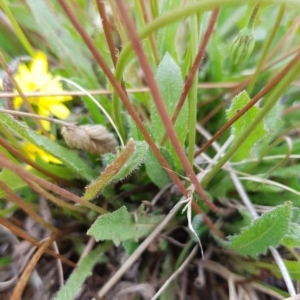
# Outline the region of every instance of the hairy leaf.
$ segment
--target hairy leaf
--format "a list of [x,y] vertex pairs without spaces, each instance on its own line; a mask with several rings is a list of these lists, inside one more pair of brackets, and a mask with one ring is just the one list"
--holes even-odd
[[[236,152],[232,159],[235,161],[239,161],[251,157],[251,151],[258,141],[262,138],[267,134],[263,122],[260,122],[252,132],[242,144]],[[256,117],[260,110],[257,106],[253,106],[239,119],[232,125],[231,130],[235,140],[239,139],[244,133],[247,128],[254,118]],[[243,91],[234,98],[230,107],[227,111],[227,118],[230,119],[251,100],[245,91]]]
[[[127,177],[130,176],[131,173],[135,171],[143,164],[148,153],[149,147],[147,143],[143,141],[134,141],[135,145],[135,149],[133,154],[132,155],[126,163],[112,179],[111,182],[116,182],[122,180]],[[107,154],[109,155],[104,155],[104,161],[105,161],[109,164],[111,164],[116,157],[116,155],[114,154]]]
[[[149,153],[147,157],[145,162],[146,168],[147,173],[150,178],[157,186],[161,188],[172,181],[165,169],[163,168],[152,151],[149,151]],[[171,169],[174,165],[174,162],[170,153],[166,148],[160,148],[160,151],[171,167]]]
[[43,150],[48,153],[52,155],[61,161],[78,177],[91,181],[95,176],[95,172],[79,157],[75,151],[68,150],[61,146],[56,142],[44,136],[39,134],[33,130],[28,127],[25,123],[17,121],[10,116],[5,114],[0,114],[0,123],[7,127],[10,131],[25,139]]
[[234,250],[241,255],[248,255],[254,257],[260,254],[264,254],[269,246],[278,246],[284,235],[288,233],[292,209],[291,202],[287,202],[283,205],[277,206],[276,208],[266,213],[252,223],[250,226],[243,228],[242,232],[238,235],[229,237],[230,241],[229,248]]
[[287,246],[285,247],[300,248],[300,225],[295,223],[290,223],[289,227],[288,232],[283,238],[281,241],[281,244]]
[[111,243],[107,242],[108,243],[102,244],[97,246],[97,248],[89,252],[88,256],[85,256],[70,276],[66,284],[59,291],[54,300],[67,300],[74,299],[77,293],[80,289],[86,278],[92,274],[92,267],[96,264],[99,257],[101,255],[111,247]]
[[[171,56],[167,53],[158,67],[156,75],[156,79],[169,115],[171,118],[173,114],[181,93],[183,86],[182,74],[180,69]],[[188,116],[188,107],[186,102],[183,106],[175,124],[175,130],[181,144],[183,147],[187,132]],[[152,132],[154,138],[157,143],[160,143],[165,133],[165,129],[162,121],[155,106],[154,102],[152,102],[151,109]],[[175,161],[177,169],[183,169],[174,149],[169,141],[164,145],[170,152]]]
[[150,233],[163,218],[163,216],[148,215],[144,212],[142,206],[137,212],[130,214],[124,206],[117,210],[112,213],[103,215],[98,218],[93,224],[88,231],[88,234],[93,236],[97,241],[102,240],[113,240],[114,244],[119,244],[121,242],[132,239],[137,239]]
[[90,185],[86,187],[86,191],[83,197],[84,200],[91,200],[101,193],[101,192],[109,183],[118,181],[123,179],[128,176],[142,164],[147,154],[148,148],[148,144],[142,141],[138,142],[130,139],[127,144],[118,155],[110,154],[106,155],[105,159],[109,164],[97,179]]

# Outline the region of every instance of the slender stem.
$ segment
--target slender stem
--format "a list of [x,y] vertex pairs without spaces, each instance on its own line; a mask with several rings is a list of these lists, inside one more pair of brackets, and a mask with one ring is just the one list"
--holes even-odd
[[25,152],[23,148],[21,147],[18,139],[2,124],[0,124],[0,130],[1,132],[15,149],[16,149],[22,153],[25,154]]
[[[205,52],[206,47],[208,43],[210,37],[213,31],[214,26],[216,22],[219,11],[219,9],[217,8],[213,10],[210,21],[202,41],[200,45],[199,46],[197,54],[195,58],[192,66],[187,78],[183,89],[179,100],[172,117],[172,123],[175,124],[175,123],[189,91],[193,83],[197,78],[196,74],[197,74],[198,69]],[[165,142],[167,137],[166,133],[162,141],[162,146]],[[188,49],[191,50],[191,48]]]
[[[152,34],[148,37],[150,38],[150,42],[152,50],[152,54],[154,55],[154,60],[155,58],[156,65],[158,65],[160,61],[159,54],[155,41],[154,36],[154,34]],[[149,22],[149,20],[147,11],[145,3],[145,0],[139,0],[141,5],[141,8],[142,10],[145,23],[146,24],[150,23]]]
[[264,62],[268,52],[274,39],[276,33],[278,29],[284,13],[285,8],[285,4],[281,4],[276,20],[268,39],[266,44],[265,45],[262,55],[261,55],[254,74],[251,78],[251,80],[247,89],[248,94],[250,95],[256,82],[256,80],[260,73]]
[[[34,110],[29,102],[27,98],[24,94],[22,90],[17,82],[14,77],[2,54],[1,52],[0,54],[0,63],[1,63],[9,78],[9,79],[19,94],[19,95],[22,99],[28,111],[33,114],[35,113]],[[44,128],[39,120],[36,120],[36,123],[38,127],[43,133],[45,136],[49,136],[48,132]]]
[[200,148],[194,155],[194,157],[198,156],[199,154],[203,152],[216,140],[237,120],[242,116],[254,105],[265,95],[279,83],[286,74],[288,72],[293,68],[295,64],[298,60],[300,55],[300,51],[297,56],[289,62],[289,64],[278,73],[260,92],[232,118],[217,131],[215,135]]
[[46,251],[46,250],[58,237],[62,236],[62,233],[58,232],[60,233],[54,233],[47,241],[43,243],[39,249],[36,252],[29,263],[28,263],[23,272],[21,276],[19,277],[17,285],[15,286],[10,299],[21,299],[24,290],[27,284],[31,274],[36,266],[37,263],[41,257]]
[[[54,96],[80,96],[89,94],[94,95],[111,95],[113,92],[109,90],[86,90],[82,91],[71,90],[67,91],[53,92],[24,92],[25,97],[31,97]],[[224,88],[228,89],[233,88],[237,86],[238,82],[203,82],[196,85],[198,89],[202,88],[209,89]],[[144,93],[149,93],[149,87],[139,87],[137,88],[131,88],[126,90],[127,94]],[[14,98],[20,95],[18,93],[10,92],[0,92],[0,97]],[[297,52],[299,49],[294,50]],[[289,54],[292,55],[293,53]]]
[[[38,248],[41,246],[40,242],[18,227],[6,219],[0,216],[0,224],[7,228],[17,236],[27,241]],[[56,258],[61,260],[62,262],[66,264],[72,268],[76,268],[76,264],[68,259],[64,256],[54,252],[54,251],[50,249],[46,249],[46,253]]]
[[176,176],[167,162],[161,153],[152,139],[144,125],[141,121],[135,110],[131,104],[126,94],[119,83],[113,75],[110,69],[101,55],[90,37],[84,29],[68,5],[65,0],[57,0],[67,15],[74,26],[85,42],[89,49],[93,55],[96,61],[102,69],[108,79],[112,84],[117,93],[123,102],[128,112],[134,120],[145,139],[156,156],[161,164],[182,193],[187,196],[189,196],[184,186],[177,176]]
[[152,17],[152,19],[156,18],[159,14],[159,9],[158,0],[151,0],[150,2],[150,6]]
[[[182,19],[186,18],[195,13],[203,11],[206,9],[211,9],[211,8],[228,2],[232,3],[236,2],[240,3],[240,0],[202,0],[179,8],[163,15],[159,16],[146,26],[139,32],[139,36],[141,40],[147,38],[149,35],[170,24],[178,21]],[[116,77],[119,81],[121,78],[132,50],[132,45],[133,44],[129,43],[124,46],[119,57],[117,66],[116,71]]]
[[251,15],[247,25],[248,26],[251,28],[253,28],[254,22],[259,9],[261,5],[259,2],[254,8]]
[[277,250],[273,247],[272,246],[268,248],[271,252],[280,270],[286,285],[290,296],[296,296],[296,292],[291,278],[288,270],[285,264]]
[[185,170],[187,175],[194,186],[196,191],[203,200],[208,207],[213,211],[218,213],[222,213],[222,210],[218,208],[209,200],[201,186],[181,146],[168,113],[161,94],[157,84],[152,70],[145,54],[142,47],[141,42],[137,33],[135,29],[135,25],[129,15],[128,8],[125,3],[121,0],[116,0],[120,9],[120,13],[124,21],[124,24],[127,30],[127,32],[131,40],[142,69],[149,87],[158,112],[169,136],[172,144]]
[[73,124],[74,123],[67,122],[52,118],[46,117],[41,116],[34,113],[30,113],[21,111],[18,111],[6,109],[1,109],[0,107],[0,113],[4,113],[12,115],[20,116],[24,117],[28,117],[36,119],[45,120],[54,123],[64,126],[69,126]]
[[[194,153],[196,137],[196,133],[197,111],[197,93],[198,71],[197,67],[193,75],[192,82],[189,93],[188,102],[189,111],[188,126],[188,159],[191,166],[193,165]],[[197,56],[198,44],[198,29],[197,14],[195,14],[190,17],[190,28],[191,32],[190,41],[191,58],[190,63],[192,66],[192,62],[196,60]]]
[[0,188],[5,192],[5,196],[4,197],[9,201],[15,204],[20,207],[23,211],[27,213],[28,215],[29,216],[43,227],[44,227],[52,232],[59,232],[59,230],[58,229],[47,222],[41,217],[40,217],[38,213],[32,209],[29,205],[8,186],[4,181],[0,180]]
[[109,49],[112,61],[114,66],[116,66],[117,60],[116,52],[115,48],[114,43],[111,32],[111,28],[109,22],[108,22],[106,14],[104,1],[100,0],[98,0],[96,1],[103,28],[106,39]]
[[214,176],[222,167],[234,154],[240,146],[247,138],[256,127],[263,119],[267,113],[271,110],[279,98],[289,86],[291,82],[295,79],[299,72],[300,62],[299,63],[300,53],[295,57],[293,66],[289,73],[285,74],[285,75],[270,94],[266,100],[264,107],[260,111],[255,118],[249,125],[242,136],[234,143],[228,151],[219,161],[205,177],[202,182],[205,187]]
[[1,136],[0,138],[0,145],[2,146],[9,151],[9,153],[20,159],[22,161],[34,168],[43,174],[50,177],[51,178],[53,178],[53,180],[63,183],[68,186],[70,186],[70,182],[59,176],[50,172],[47,170],[41,167],[36,163],[30,159],[25,155],[16,149],[11,145],[4,139]]
[[44,187],[49,190],[53,191],[55,193],[76,203],[80,204],[85,207],[87,207],[101,214],[109,213],[106,210],[99,207],[90,202],[86,201],[74,194],[42,178],[27,171],[8,160],[4,155],[0,153],[0,165],[10,170],[21,178],[26,178]]
[[[124,139],[125,141],[125,132],[122,120],[121,113],[121,103],[119,98],[117,97],[113,97],[112,100],[112,111],[113,117],[117,127],[120,132],[123,141]],[[124,33],[123,27],[120,21],[120,19],[116,9],[112,2],[113,1],[109,1],[113,16],[114,21],[117,28],[117,31],[119,35],[122,45],[126,42],[126,37]],[[122,86],[122,82],[123,73],[120,77],[121,86]],[[125,93],[125,89],[123,87],[124,91]],[[91,42],[93,43],[92,39]]]
[[33,57],[35,53],[31,45],[26,37],[23,32],[21,28],[17,22],[14,16],[7,5],[5,0],[0,0],[0,5],[5,13],[9,19],[18,37],[29,55]]

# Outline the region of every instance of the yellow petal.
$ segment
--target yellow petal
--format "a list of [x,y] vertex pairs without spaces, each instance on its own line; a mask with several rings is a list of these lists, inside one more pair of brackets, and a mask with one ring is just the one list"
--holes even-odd
[[[48,109],[46,108],[48,107],[40,106],[42,105],[38,106],[38,114],[42,116],[48,117],[50,113]],[[45,120],[42,120],[40,121],[42,125],[46,131],[50,131],[51,127],[50,122]]]
[[58,118],[63,120],[68,118],[70,114],[70,110],[63,104],[59,104],[53,104],[49,106],[49,109],[52,114]]
[[51,130],[51,126],[49,121],[43,120],[41,120],[41,124],[46,131],[50,131]]
[[17,74],[16,73],[15,77],[17,80],[26,81],[31,81],[31,73],[28,68],[24,63],[20,63],[22,64],[19,64]]
[[30,70],[34,78],[38,78],[42,74],[47,74],[48,70],[48,63],[46,54],[40,51],[38,51],[34,57],[32,62],[30,65]]
[[19,110],[21,106],[23,101],[22,101],[21,97],[16,97],[13,99],[13,103],[14,109]]

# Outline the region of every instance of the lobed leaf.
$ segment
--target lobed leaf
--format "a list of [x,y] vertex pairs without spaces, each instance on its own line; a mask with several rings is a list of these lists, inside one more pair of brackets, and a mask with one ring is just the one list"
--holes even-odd
[[124,206],[117,210],[112,213],[103,215],[98,218],[93,224],[90,228],[87,233],[93,236],[97,241],[102,240],[113,240],[114,243],[118,245],[121,242],[132,239],[137,239],[150,233],[163,218],[163,216],[157,216],[153,215],[149,216],[143,211],[143,204],[140,209],[136,213],[130,214],[125,206]]
[[238,254],[243,255],[248,255],[254,257],[260,254],[264,254],[267,250],[270,245],[275,247],[279,245],[284,235],[288,233],[289,228],[289,224],[292,212],[292,207],[291,202],[286,202],[285,204],[277,206],[276,208],[266,213],[252,223],[250,226],[243,228],[242,232],[238,235],[229,237],[230,241],[229,248],[235,250]]

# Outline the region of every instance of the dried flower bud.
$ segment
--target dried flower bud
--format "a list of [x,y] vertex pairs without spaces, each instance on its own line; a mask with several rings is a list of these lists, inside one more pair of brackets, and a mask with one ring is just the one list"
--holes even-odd
[[253,34],[253,30],[251,26],[246,26],[245,28],[241,30],[234,40],[231,47],[230,54],[230,60],[231,60],[233,64],[237,64],[245,62],[248,59],[252,52],[254,48],[255,44],[255,42]]
[[63,126],[61,132],[64,139],[67,144],[70,148],[76,149],[85,150],[93,154],[97,154],[99,155],[111,152],[115,152],[115,148],[118,144],[113,134],[107,131],[105,127],[101,125],[86,125],[80,126],[72,125],[70,126]]

